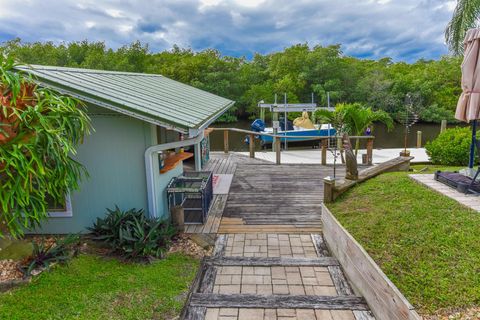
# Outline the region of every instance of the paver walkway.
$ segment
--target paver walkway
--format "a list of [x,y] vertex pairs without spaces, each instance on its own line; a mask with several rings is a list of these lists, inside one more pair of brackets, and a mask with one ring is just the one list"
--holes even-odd
[[328,252],[323,243],[323,239],[320,235],[263,233],[254,233],[240,234],[219,235],[213,256],[205,261],[190,298],[185,319],[203,319],[212,320],[216,319],[263,320],[277,319],[322,320],[368,320],[373,318],[363,298],[356,296],[345,278],[337,260],[329,256]]
[[480,212],[480,199],[477,195],[469,194],[465,194],[461,193],[450,187],[440,182],[435,180],[433,174],[410,174],[409,177],[415,181],[426,186],[431,189],[448,197],[455,200],[461,204],[474,210]]
[[[314,165],[272,165],[260,160],[232,154],[213,154],[208,169],[216,173],[235,173],[229,194],[216,196],[206,225],[188,226],[186,232],[204,236],[217,237],[214,254],[204,260],[187,302],[185,319],[262,320],[278,319],[321,320],[369,320],[373,319],[364,298],[356,296],[345,277],[337,260],[329,255],[321,235],[321,206],[323,190],[322,178],[333,173],[333,167]],[[338,169],[337,174],[342,175],[344,170]]]

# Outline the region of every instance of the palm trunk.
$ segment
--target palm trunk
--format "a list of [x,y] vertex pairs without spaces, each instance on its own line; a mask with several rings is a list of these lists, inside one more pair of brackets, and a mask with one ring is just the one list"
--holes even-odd
[[356,138],[355,147],[355,156],[359,155],[358,154],[359,146],[359,140],[360,142],[359,138]]

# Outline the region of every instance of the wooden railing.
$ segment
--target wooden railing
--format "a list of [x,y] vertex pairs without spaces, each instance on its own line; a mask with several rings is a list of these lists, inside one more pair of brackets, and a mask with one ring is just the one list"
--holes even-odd
[[[243,133],[249,135],[249,154],[250,158],[255,158],[255,136],[268,136],[273,138],[272,151],[276,151],[276,164],[281,164],[281,139],[291,139],[296,141],[300,140],[305,141],[310,141],[319,140],[321,143],[321,165],[327,165],[327,152],[329,139],[338,139],[337,144],[339,147],[339,151],[342,153],[341,138],[334,136],[291,136],[280,134],[274,134],[261,132],[257,132],[243,129],[233,128],[210,128],[216,131],[223,131],[224,137],[224,152],[229,153],[229,131]],[[371,165],[373,162],[373,146],[374,136],[350,136],[351,139],[366,139],[366,164]],[[342,161],[343,163],[343,156]]]

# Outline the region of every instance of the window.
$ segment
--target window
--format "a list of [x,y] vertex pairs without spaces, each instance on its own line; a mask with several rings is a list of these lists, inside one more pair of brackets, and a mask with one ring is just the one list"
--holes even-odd
[[51,197],[47,196],[48,210],[48,216],[53,218],[62,217],[71,217],[73,216],[71,203],[70,194],[65,195],[65,201],[63,204],[59,203],[56,203]]

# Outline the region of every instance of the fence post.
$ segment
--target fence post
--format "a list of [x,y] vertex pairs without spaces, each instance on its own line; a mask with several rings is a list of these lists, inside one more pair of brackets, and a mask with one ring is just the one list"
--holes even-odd
[[229,134],[228,130],[224,130],[224,153],[228,153],[229,151]]
[[281,140],[278,138],[273,138],[275,139],[274,143],[275,142],[276,162],[276,164],[279,165],[281,164]]
[[327,152],[328,140],[326,139],[322,139],[321,142],[321,163],[322,165],[326,165],[327,163]]
[[446,130],[447,126],[447,120],[442,120],[441,123],[440,133],[444,132]]
[[335,180],[329,176],[328,176],[323,179],[324,183],[324,199],[323,199],[325,203],[330,203],[334,201],[334,196]]
[[422,131],[417,131],[417,143],[416,147],[419,148],[421,148],[422,144]]
[[367,147],[366,145],[367,151],[367,163],[368,165],[372,165],[373,161],[373,146],[374,138],[370,138],[368,139],[367,140]]
[[249,148],[250,158],[255,158],[255,143],[254,136],[253,134],[249,134]]

